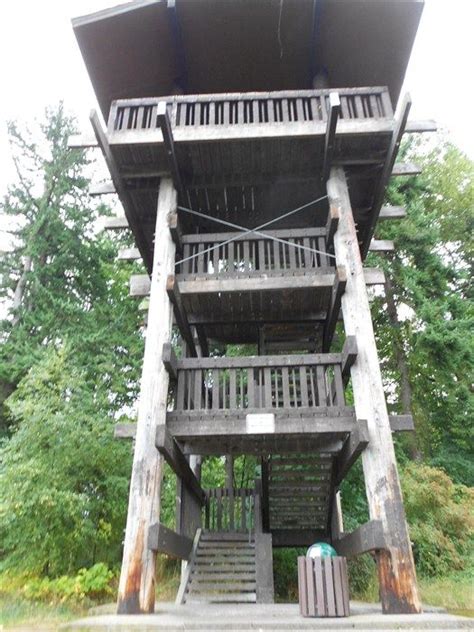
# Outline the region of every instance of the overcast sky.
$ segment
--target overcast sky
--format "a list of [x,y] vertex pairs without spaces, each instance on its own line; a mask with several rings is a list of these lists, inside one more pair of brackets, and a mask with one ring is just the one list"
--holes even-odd
[[[7,184],[14,177],[6,136],[6,121],[12,118],[24,123],[29,117],[40,116],[46,105],[53,105],[62,99],[69,111],[77,116],[83,131],[89,131],[88,115],[91,108],[96,106],[94,95],[71,28],[70,18],[92,12],[121,3],[113,0],[20,0],[16,2],[3,2],[0,11],[0,55],[3,87],[0,105],[0,194],[4,192]],[[449,131],[453,140],[474,159],[474,87],[472,66],[474,61],[474,0],[427,0],[407,75],[405,88],[411,92],[413,103],[410,118],[432,118]]]

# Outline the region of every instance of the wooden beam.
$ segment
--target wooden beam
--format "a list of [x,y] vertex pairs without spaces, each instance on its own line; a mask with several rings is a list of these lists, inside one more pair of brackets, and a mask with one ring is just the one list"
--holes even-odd
[[329,94],[329,111],[326,130],[324,151],[323,166],[321,177],[324,184],[327,180],[332,163],[334,152],[336,132],[337,123],[341,109],[341,105],[339,95],[336,91]]
[[369,442],[369,438],[366,420],[358,420],[357,425],[357,429],[352,432],[346,440],[340,454],[336,457],[334,465],[335,470],[334,479],[334,486],[338,487],[346,476],[348,472],[362,452],[367,446]]
[[156,555],[149,547],[149,526],[159,522],[161,497],[160,493],[163,468],[163,458],[154,445],[157,427],[165,425],[167,412],[169,377],[161,358],[163,344],[171,340],[173,314],[172,306],[166,294],[166,276],[173,271],[175,262],[175,247],[167,227],[168,214],[176,210],[177,198],[171,179],[161,180],[158,198],[155,232],[154,258],[148,315],[148,324],[142,373],[133,464],[130,487],[128,511],[121,572],[118,594],[118,613],[149,613],[154,611]]
[[427,119],[428,120],[408,120],[405,129],[405,133],[415,133],[436,132],[438,128],[436,121]]
[[369,443],[361,455],[370,519],[382,521],[390,551],[381,552],[377,557],[383,612],[420,612],[421,608],[416,582],[416,576],[410,541],[402,499],[390,424],[385,397],[362,261],[344,170],[340,168],[333,168],[328,183],[329,202],[339,208],[340,216],[339,227],[334,239],[334,245],[337,265],[344,265],[348,273],[346,289],[341,302],[341,307],[346,335],[353,335],[357,338],[358,356],[351,369],[351,377],[357,418],[367,420]]
[[358,351],[357,346],[357,340],[355,336],[347,336],[345,340],[342,352],[342,356],[341,369],[344,385],[346,385],[349,379],[350,375],[350,370],[357,358]]
[[137,245],[143,257],[144,262],[148,272],[151,272],[152,266],[152,260],[142,226],[135,213],[133,204],[129,194],[124,185],[121,174],[110,147],[107,136],[103,129],[96,111],[93,109],[90,115],[90,120],[98,143],[100,147],[111,176],[114,186],[122,203],[128,223],[134,234]]
[[330,539],[326,530],[306,529],[271,529],[273,547],[306,547],[316,542],[325,542],[329,543]]
[[372,211],[370,216],[368,229],[365,235],[364,242],[362,246],[362,255],[364,259],[367,254],[368,250],[380,212],[384,199],[386,190],[396,159],[411,106],[411,97],[407,94],[401,102],[395,118],[395,126],[392,135],[390,144],[374,195],[372,207]]
[[129,282],[129,295],[132,297],[142,297],[149,296],[150,293],[151,283],[150,279],[148,275],[144,274],[145,275],[131,275]]
[[108,181],[93,185],[89,189],[89,195],[93,196],[107,195],[112,194],[116,194],[115,186],[112,181]]
[[341,305],[341,299],[345,289],[347,280],[346,272],[344,267],[338,265],[336,271],[327,317],[324,328],[322,349],[324,353],[329,351],[338,319]]
[[399,415],[391,415],[389,416],[391,431],[394,432],[411,432],[415,430],[414,421],[412,415],[408,414],[403,414]]
[[167,109],[167,103],[164,101],[159,101],[157,108],[157,121],[162,131],[163,139],[167,154],[169,167],[173,180],[176,189],[180,198],[184,198],[185,190],[181,178],[178,165],[174,143],[172,130]]
[[136,423],[116,423],[114,430],[114,438],[121,439],[134,439],[136,435],[137,425]]
[[170,215],[168,219],[169,228],[174,243],[175,243],[177,251],[181,254],[183,253],[183,243],[182,234],[178,218],[177,212]]
[[396,163],[393,167],[391,174],[393,177],[402,176],[412,176],[421,175],[422,171],[421,167],[420,167],[414,163],[409,162],[407,163]]
[[117,259],[125,261],[135,261],[141,259],[140,251],[136,248],[122,248],[124,249],[119,249]]
[[404,207],[387,206],[383,206],[379,216],[379,220],[397,219],[401,219],[406,217],[406,211]]
[[334,236],[337,230],[339,218],[338,210],[334,207],[329,206],[328,217],[326,224],[326,247],[328,251],[332,251],[333,247],[333,242]]
[[118,216],[116,217],[111,217],[106,219],[104,223],[104,229],[109,230],[116,230],[129,229],[130,227],[127,218],[124,216]]
[[198,340],[201,353],[201,356],[205,357],[209,357],[209,348],[207,339],[205,333],[204,327],[201,325],[195,325],[195,329]]
[[208,437],[191,439],[182,443],[184,454],[189,455],[198,453],[204,456],[220,456],[224,453],[231,453],[237,456],[247,454],[260,457],[266,454],[277,453],[283,451],[287,453],[291,452],[300,454],[309,450],[320,451],[330,454],[337,454],[342,448],[343,438],[333,439],[329,436],[321,435],[312,436],[306,435],[292,437],[276,436],[261,438],[252,442],[245,438],[222,436],[216,438]]
[[[290,439],[292,435],[302,435],[311,436],[326,435],[332,439],[341,438],[356,429],[356,421],[354,416],[331,413],[330,407],[324,416],[315,407],[315,417],[289,417],[288,415],[276,416],[272,428],[264,429],[260,432],[249,424],[246,418],[228,417],[221,416],[217,417],[208,416],[205,411],[201,411],[199,416],[169,413],[168,418],[168,429],[177,440],[184,441],[196,438],[232,437],[247,441],[252,438],[256,440],[272,436],[281,436],[286,440]],[[255,414],[267,413],[266,409]]]
[[90,134],[77,134],[69,136],[67,145],[68,149],[78,149],[97,148],[98,144],[96,139],[94,135]]
[[[199,279],[187,281],[179,280],[179,296],[189,294],[255,291],[268,291],[306,288],[331,287],[334,283],[336,276],[334,272],[311,275],[271,277],[265,278],[265,274],[260,277],[223,279]],[[150,281],[148,275],[131,275],[130,280],[130,287],[129,296],[134,297],[143,297],[149,295]],[[364,275],[367,285],[385,285],[385,275],[383,270],[379,268],[364,268]],[[169,280],[171,293],[178,287],[179,276]],[[200,320],[194,314],[192,324],[199,324]]]
[[394,242],[391,240],[382,240],[372,239],[369,247],[369,251],[374,252],[391,252],[395,250]]
[[178,475],[200,503],[203,504],[205,500],[205,494],[201,487],[184,455],[173,437],[165,425],[161,425],[157,427],[155,441],[156,447],[163,456],[174,472]]
[[159,523],[150,525],[148,537],[148,547],[155,553],[163,553],[173,558],[184,560],[188,560],[193,547],[193,540],[185,536],[181,535]]
[[187,319],[187,315],[183,305],[180,288],[174,275],[169,275],[167,279],[166,290],[174,309],[175,320],[182,336],[188,345],[189,351],[192,357],[197,357],[197,353],[192,333]]
[[371,520],[349,533],[343,533],[340,539],[333,540],[332,544],[340,556],[348,557],[350,558],[361,554],[384,549],[388,549],[388,545],[384,533],[383,524],[381,520]]
[[169,375],[171,380],[177,380],[177,360],[172,344],[166,341],[163,346],[162,356],[162,360],[167,371]]

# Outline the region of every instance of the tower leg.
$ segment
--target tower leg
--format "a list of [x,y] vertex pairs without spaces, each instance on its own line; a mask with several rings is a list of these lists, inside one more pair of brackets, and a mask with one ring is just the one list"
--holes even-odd
[[166,277],[174,272],[175,248],[168,226],[168,214],[176,211],[177,195],[170,178],[161,179],[159,192],[155,236],[154,256],[144,360],[142,374],[134,456],[130,488],[127,522],[118,597],[118,613],[150,613],[154,611],[156,554],[148,548],[148,529],[154,523],[159,522],[160,506],[160,495],[163,467],[163,458],[154,446],[157,426],[166,422],[166,415],[169,378],[162,361],[163,344],[171,340],[172,316],[172,307],[166,292]]
[[344,170],[340,167],[334,167],[331,171],[327,186],[330,205],[338,210],[340,218],[334,241],[336,264],[346,267],[347,283],[341,306],[346,335],[356,335],[358,352],[357,359],[351,369],[354,401],[357,418],[367,420],[369,435],[369,444],[362,454],[362,460],[370,517],[382,521],[388,548],[377,553],[377,560],[382,607],[384,613],[416,613],[421,611],[414,564],[403,504],[389,420],[383,387],[361,257]]

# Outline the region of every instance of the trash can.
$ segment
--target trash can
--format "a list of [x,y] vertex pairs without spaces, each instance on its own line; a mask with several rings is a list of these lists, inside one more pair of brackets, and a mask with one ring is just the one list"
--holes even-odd
[[344,617],[349,616],[349,591],[346,558],[338,556],[332,557],[320,557],[312,558],[301,556],[298,560],[298,585],[300,613],[305,617]]

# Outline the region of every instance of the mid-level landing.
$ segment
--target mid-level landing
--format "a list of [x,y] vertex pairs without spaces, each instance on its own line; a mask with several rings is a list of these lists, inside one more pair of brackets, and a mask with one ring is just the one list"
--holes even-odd
[[[218,630],[233,630],[241,632],[248,630],[371,630],[427,630],[442,631],[459,629],[472,630],[474,620],[448,614],[444,611],[426,606],[424,614],[414,615],[383,615],[379,604],[367,604],[359,602],[351,602],[351,615],[347,618],[338,619],[330,618],[301,618],[298,604],[223,604],[197,603],[185,605],[163,602],[157,602],[154,615],[131,615],[99,614],[64,624],[59,628],[64,632],[95,631],[120,632],[124,631],[145,632],[164,630],[171,632],[189,630],[203,631]],[[107,608],[110,613],[115,612],[115,604]]]

